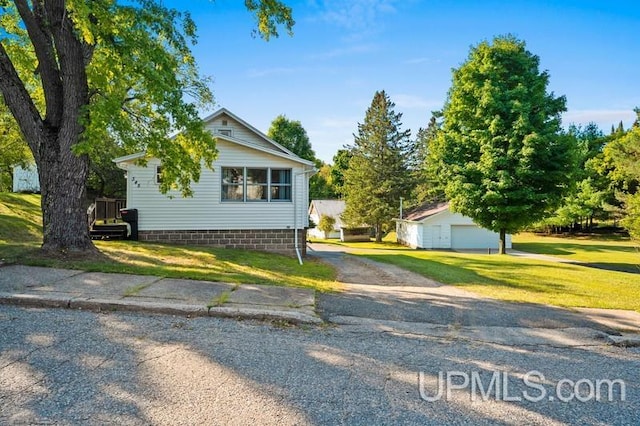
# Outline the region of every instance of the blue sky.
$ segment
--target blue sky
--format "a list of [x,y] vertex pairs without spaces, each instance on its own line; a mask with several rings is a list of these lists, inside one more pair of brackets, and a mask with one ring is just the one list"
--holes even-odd
[[621,120],[629,127],[634,117],[633,108],[640,105],[640,1],[451,1],[389,0],[324,0],[290,1],[296,22],[293,38],[284,34],[268,43],[250,36],[254,19],[244,8],[242,0],[186,1],[164,0],[167,6],[190,11],[198,26],[199,42],[193,49],[202,73],[212,77],[217,107],[226,107],[265,133],[272,120],[279,114],[301,121],[319,158],[329,163],[337,150],[351,142],[376,90],[385,90],[403,116],[404,129],[409,128],[413,134],[428,123],[432,111],[442,107],[451,83],[451,70],[465,61],[471,46],[495,36],[510,33],[525,41],[529,50],[541,58],[541,70],[548,70],[551,76],[549,89],[557,95],[566,95],[568,111],[563,118],[564,124],[596,122],[606,132]]

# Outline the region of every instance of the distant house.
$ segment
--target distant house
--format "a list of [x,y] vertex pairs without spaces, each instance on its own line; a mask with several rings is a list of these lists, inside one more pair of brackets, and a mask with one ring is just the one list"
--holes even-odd
[[24,168],[21,166],[15,166],[13,169],[13,192],[40,192],[40,186],[38,170],[35,164],[32,164]]
[[328,238],[338,238],[342,241],[370,241],[370,227],[365,225],[356,227],[350,226],[346,226],[343,222],[341,217],[346,207],[345,201],[339,200],[313,200],[309,208],[309,217],[317,226],[308,230],[309,235],[318,238],[325,238],[325,233],[318,228],[320,218],[324,215],[333,217],[336,221],[334,225],[334,230],[329,234]]
[[214,163],[214,171],[203,168],[199,182],[192,184],[193,197],[183,199],[177,191],[163,196],[159,190],[162,163],[157,158],[146,158],[146,165],[140,165],[137,160],[147,157],[143,152],[115,159],[115,163],[127,173],[127,209],[138,209],[138,231],[140,240],[189,244],[202,244],[230,248],[244,248],[286,253],[305,253],[309,178],[315,171],[313,163],[301,158],[275,142],[227,109],[223,108],[204,119],[207,127],[217,139],[218,157]]
[[[475,224],[471,218],[451,211],[447,202],[438,204],[427,204],[411,211],[403,218],[396,220],[396,229],[398,242],[413,248],[436,249],[480,249],[484,250],[491,249],[499,249],[499,234]],[[511,235],[506,236],[506,247],[511,249]]]
[[307,230],[310,237],[325,239],[325,233],[318,228],[321,216],[327,216],[335,218],[335,222],[333,231],[329,233],[328,238],[340,238],[340,230],[343,226],[341,216],[345,209],[345,202],[342,200],[312,200],[309,207],[309,217],[316,226]]

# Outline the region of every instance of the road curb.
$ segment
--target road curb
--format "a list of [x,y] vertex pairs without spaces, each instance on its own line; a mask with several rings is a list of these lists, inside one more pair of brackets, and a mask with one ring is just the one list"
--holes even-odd
[[106,299],[81,297],[57,296],[49,295],[45,298],[39,295],[24,293],[16,294],[0,293],[0,304],[47,308],[61,308],[94,311],[113,312],[142,312],[193,317],[210,317],[276,321],[284,321],[295,324],[305,324],[318,325],[324,322],[318,317],[308,313],[290,310],[255,308],[225,306],[209,308],[202,305],[188,304]]
[[608,337],[612,345],[620,347],[628,348],[635,347],[640,347],[640,335],[638,334],[624,333],[620,335],[609,335]]

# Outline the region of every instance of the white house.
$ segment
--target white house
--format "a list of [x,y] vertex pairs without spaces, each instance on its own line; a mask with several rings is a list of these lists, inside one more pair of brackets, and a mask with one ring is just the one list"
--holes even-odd
[[[499,249],[499,234],[481,227],[473,222],[471,218],[451,211],[448,203],[426,204],[410,212],[402,219],[396,219],[396,229],[398,242],[413,248],[438,249],[480,249],[484,250],[491,249]],[[511,235],[506,235],[506,247],[511,249]]]
[[309,209],[309,217],[317,226],[308,230],[308,234],[312,237],[324,239],[326,234],[318,228],[321,216],[326,216],[333,217],[335,221],[332,232],[329,233],[328,238],[340,238],[341,235],[340,230],[343,226],[341,216],[345,209],[345,202],[342,200],[312,200]]
[[37,168],[35,164],[31,164],[25,168],[16,165],[13,169],[13,192],[39,192],[40,188],[39,177]]
[[177,191],[164,195],[159,192],[161,161],[149,157],[144,167],[136,161],[146,156],[144,152],[115,159],[115,163],[127,173],[127,209],[138,209],[139,240],[191,244],[202,244],[231,248],[245,248],[278,252],[304,254],[306,250],[306,234],[309,178],[315,171],[313,163],[295,155],[231,112],[223,108],[204,119],[207,127],[217,139],[218,157],[214,163],[214,171],[203,167],[199,183],[192,183],[193,197],[183,198]]

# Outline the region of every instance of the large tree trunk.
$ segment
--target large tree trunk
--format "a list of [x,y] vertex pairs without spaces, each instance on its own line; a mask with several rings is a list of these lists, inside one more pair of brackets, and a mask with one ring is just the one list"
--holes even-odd
[[[41,202],[43,217],[43,241],[42,250],[48,253],[84,252],[93,253],[95,249],[90,239],[87,223],[86,209],[83,204],[86,197],[86,181],[88,170],[88,156],[75,156],[69,148],[58,151],[50,149],[41,153],[38,163],[39,174],[42,197]],[[50,144],[64,146],[70,144],[51,140]]]
[[375,225],[375,239],[376,243],[381,243],[382,241],[382,224],[379,224],[379,223]]
[[501,228],[499,232],[499,254],[506,254],[506,229],[502,228]]
[[34,156],[38,167],[42,196],[43,230],[43,250],[60,254],[97,251],[89,238],[86,216],[83,206],[88,168],[87,155],[77,156],[71,150],[80,141],[84,132],[83,119],[88,112],[89,99],[86,69],[92,48],[80,40],[66,9],[64,0],[51,0],[36,2],[14,0],[34,48],[37,60],[37,68],[33,71],[40,75],[46,105],[43,118],[18,74],[4,46],[0,42],[0,87],[5,102],[15,118]]

